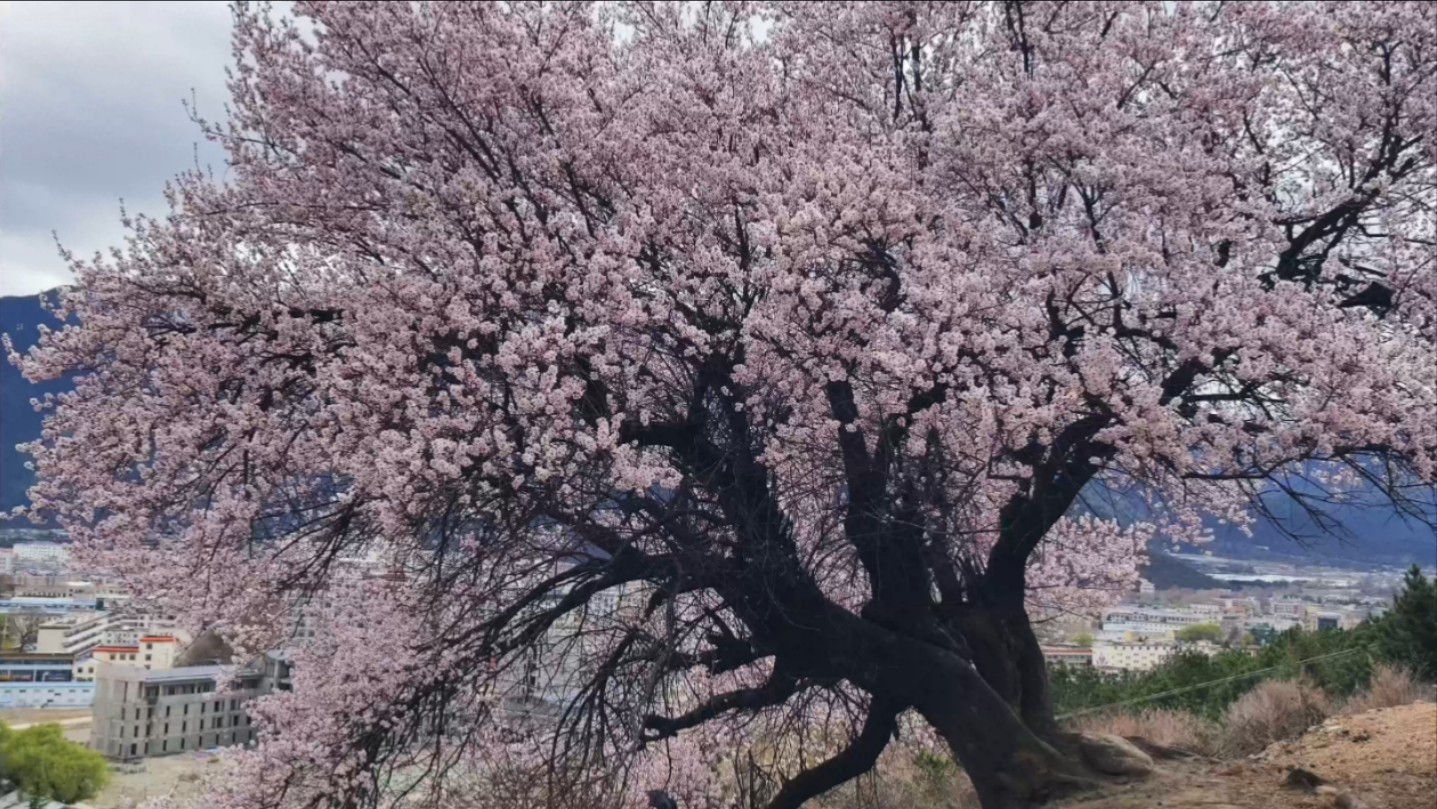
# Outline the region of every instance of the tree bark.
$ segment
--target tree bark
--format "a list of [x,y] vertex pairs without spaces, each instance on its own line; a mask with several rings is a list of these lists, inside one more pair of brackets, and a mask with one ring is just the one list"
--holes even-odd
[[[972,781],[984,809],[1026,809],[1096,784],[1084,767],[1051,739],[1025,722],[1022,702],[1013,704],[981,674],[975,664],[954,651],[917,638],[899,634],[835,608],[835,612],[806,625],[811,629],[822,629],[828,659],[839,667],[839,674],[888,704],[911,705],[943,738]],[[1040,726],[1052,725],[1051,710],[1047,708],[1046,676],[1042,678],[1029,702]],[[1028,659],[1003,668],[1020,678],[1033,678],[1033,672],[1022,673]],[[1011,626],[1020,651],[1028,646],[1021,633],[1026,626]]]
[[927,696],[915,703],[916,709],[943,737],[972,782],[984,809],[1025,809],[1094,785],[1081,765],[1066,756],[1026,724],[1003,697],[968,663],[954,658],[933,667],[933,671],[951,684],[945,688],[938,683],[920,685]]
[[982,677],[1014,710],[1029,729],[1051,744],[1056,743],[1060,738],[1053,708],[1046,664],[1040,645],[1025,611],[1021,606],[1015,608],[981,607],[966,609],[958,622],[958,628],[972,651],[975,666]]

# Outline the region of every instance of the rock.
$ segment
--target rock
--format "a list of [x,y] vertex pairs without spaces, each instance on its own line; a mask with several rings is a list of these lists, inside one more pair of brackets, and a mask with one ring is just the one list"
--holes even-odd
[[1124,738],[1155,760],[1170,759],[1189,759],[1197,757],[1195,753],[1181,748],[1159,744],[1140,736],[1125,736]]
[[1359,800],[1347,793],[1344,792],[1337,795],[1334,803],[1335,809],[1368,809],[1368,805]]
[[1288,772],[1283,782],[1284,787],[1314,791],[1326,784],[1326,780],[1312,772],[1303,768],[1293,767]]
[[1132,743],[1117,735],[1100,733],[1086,733],[1078,735],[1077,744],[1080,755],[1084,762],[1097,771],[1110,775],[1124,775],[1145,776],[1153,771],[1154,765],[1152,757]]

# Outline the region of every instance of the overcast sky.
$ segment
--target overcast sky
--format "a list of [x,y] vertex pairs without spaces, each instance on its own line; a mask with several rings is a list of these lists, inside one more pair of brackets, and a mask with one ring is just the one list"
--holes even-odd
[[30,295],[67,282],[70,276],[55,248],[55,234],[66,247],[84,256],[122,241],[124,232],[118,221],[121,199],[130,212],[164,213],[164,182],[199,161],[223,174],[223,152],[204,140],[183,106],[193,98],[201,115],[212,120],[222,118],[225,100],[224,69],[229,61],[229,10],[224,2],[0,2],[0,295]]

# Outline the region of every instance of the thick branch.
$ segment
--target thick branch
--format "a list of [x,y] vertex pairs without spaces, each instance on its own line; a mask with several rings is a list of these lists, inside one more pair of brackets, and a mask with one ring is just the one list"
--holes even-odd
[[767,809],[798,809],[806,802],[871,770],[897,729],[896,719],[901,707],[875,700],[861,731],[846,748],[832,757],[811,768],[802,771],[786,782],[779,792],[769,803]]

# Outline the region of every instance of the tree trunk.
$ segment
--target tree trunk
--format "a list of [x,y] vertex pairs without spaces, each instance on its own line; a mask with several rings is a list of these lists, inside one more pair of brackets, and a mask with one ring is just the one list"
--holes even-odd
[[1020,605],[1015,608],[967,608],[959,618],[959,629],[971,649],[975,666],[985,682],[1007,702],[1030,730],[1052,745],[1060,739],[1054,713],[1046,664],[1041,648],[1024,609]]
[[[911,705],[943,738],[972,781],[984,809],[1025,809],[1096,784],[1078,760],[1059,745],[1048,699],[1046,675],[1035,678],[1030,656],[1006,654],[1003,660],[991,659],[994,677],[1009,695],[1018,696],[1016,705],[957,652],[916,638],[891,632],[839,611],[826,626],[826,652],[838,653],[842,676],[890,704]],[[1022,634],[1033,635],[1025,620],[1022,624],[1005,624],[1011,634],[990,633],[989,637],[1008,637],[1016,649],[1037,651],[1035,638],[1025,643]],[[1037,728],[1028,726],[1022,716],[1025,704],[1035,715]],[[984,655],[980,648],[969,646],[975,661]],[[823,626],[826,622],[820,619],[807,626]],[[1022,700],[1025,685],[1032,695]]]
[[919,685],[924,694],[914,702],[916,710],[941,734],[973,783],[983,809],[1025,809],[1094,785],[1084,768],[1026,725],[1015,710],[972,666],[945,654],[948,660],[928,670],[947,682]]

